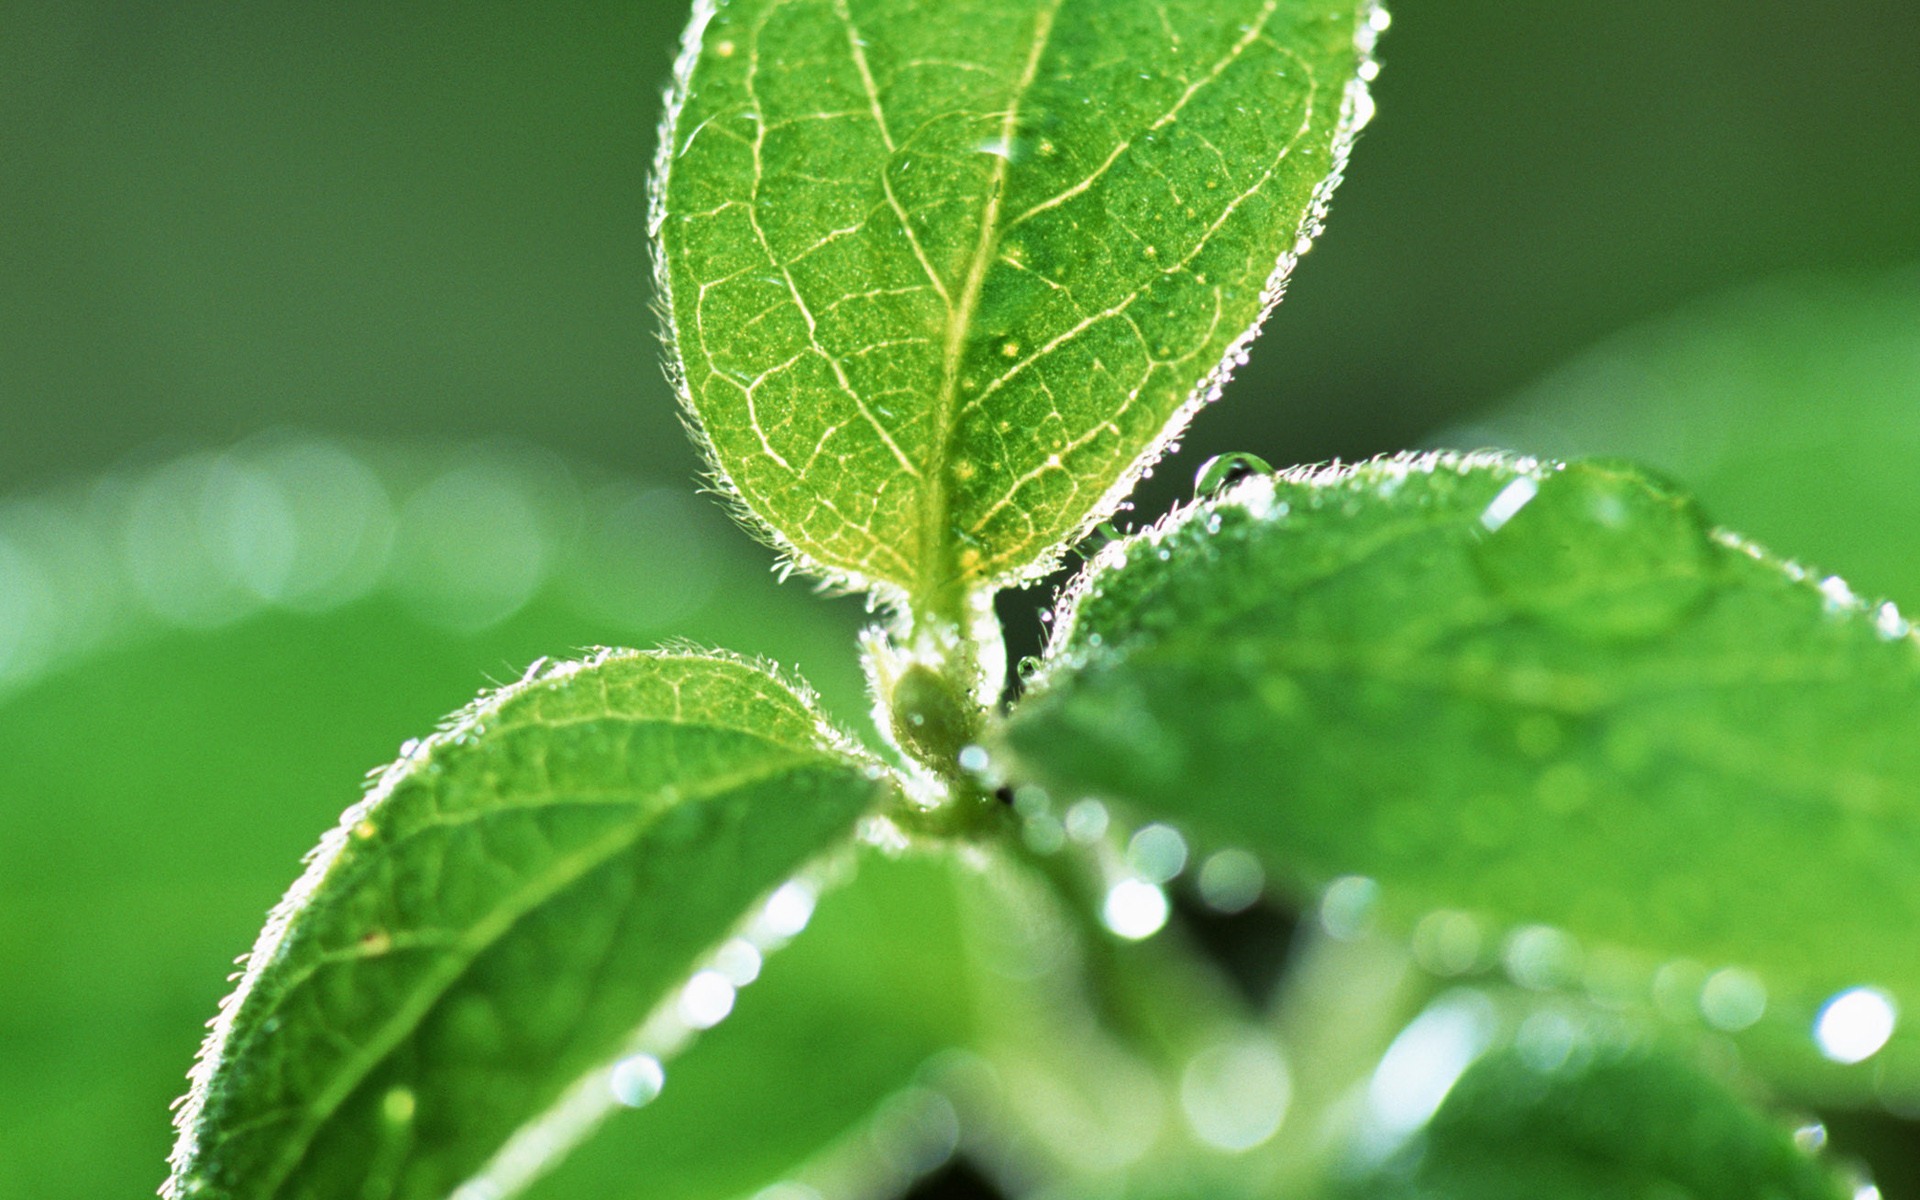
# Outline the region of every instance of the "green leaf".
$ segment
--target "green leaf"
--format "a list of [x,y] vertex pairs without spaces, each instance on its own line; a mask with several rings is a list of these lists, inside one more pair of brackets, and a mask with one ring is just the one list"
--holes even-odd
[[1368,0],[962,0],[906,5],[865,0],[748,0],[698,6],[671,98],[654,216],[677,373],[716,470],[780,544],[811,570],[894,593],[940,611],[968,590],[1035,576],[1115,505],[1198,405],[1218,390],[1319,225],[1352,138],[1371,110],[1362,79],[1381,12]]
[[[1249,479],[1100,554],[1069,593],[1047,668],[1000,737],[1011,772],[1065,792],[1109,795],[1216,842],[1246,843],[1300,896],[1347,876],[1375,881],[1379,916],[1403,931],[1438,913],[1423,933],[1454,931],[1451,969],[1489,963],[1506,932],[1506,966],[1524,984],[1571,983],[1674,1008],[1731,1031],[1767,1015],[1785,1022],[1802,1047],[1823,999],[1859,985],[1920,1006],[1920,964],[1909,951],[1920,899],[1920,646],[1891,605],[1870,609],[1835,579],[1820,581],[1709,525],[1689,497],[1627,466],[1429,454]],[[1341,889],[1348,901],[1374,892],[1365,884]]]
[[860,1194],[883,1194],[896,1181],[898,1152],[884,1141],[860,1136],[891,1095],[915,1083],[918,1069],[939,1052],[972,1041],[974,989],[984,981],[973,978],[958,906],[963,887],[982,888],[977,873],[945,854],[894,858],[869,849],[860,852],[854,877],[825,891],[812,921],[794,945],[768,957],[761,977],[741,992],[735,1013],[672,1062],[660,1097],[639,1111],[621,1112],[529,1194],[529,1200],[641,1193],[633,1181],[642,1179],[647,1200],[719,1200],[749,1196],[790,1177],[811,1183],[808,1167],[823,1158],[862,1185]]
[[[270,919],[210,1036],[182,1115],[169,1196],[248,1197],[318,1196],[442,1197],[485,1167],[508,1191],[609,1105],[621,1077],[583,1079],[630,1050],[664,1055],[706,1018],[667,1003],[756,902],[828,847],[846,842],[855,820],[885,793],[879,769],[855,754],[803,699],[761,667],[717,654],[608,652],[547,669],[475,703],[383,773],[366,801],[348,811]],[[490,1167],[488,1160],[516,1130],[552,1113],[529,1140]]]
[[1688,1197],[1698,1200],[1844,1200],[1849,1194],[1831,1171],[1797,1147],[1789,1135],[1722,1086],[1666,1056],[1636,1047],[1578,1044],[1547,1057],[1521,1050],[1500,1051],[1481,1060],[1458,1080],[1425,1130],[1408,1149],[1364,1177],[1347,1181],[1342,1194],[1372,1200],[1604,1200]]

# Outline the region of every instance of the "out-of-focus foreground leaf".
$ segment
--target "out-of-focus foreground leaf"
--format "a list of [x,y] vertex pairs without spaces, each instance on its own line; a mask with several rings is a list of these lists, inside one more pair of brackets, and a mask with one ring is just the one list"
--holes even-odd
[[[409,446],[402,452],[295,437],[269,439],[0,505],[0,802],[10,829],[0,846],[0,1141],[0,1198],[143,1192],[153,1185],[167,1148],[164,1111],[222,986],[219,975],[367,766],[487,679],[507,676],[538,653],[597,639],[648,642],[675,633],[805,660],[843,714],[865,707],[846,653],[854,623],[813,596],[776,587],[757,554],[696,498],[642,482],[597,478],[522,447]],[[936,1051],[965,1040],[971,1002],[952,904],[953,878],[939,863],[868,861],[825,894],[805,936],[771,957],[730,1018],[669,1064],[667,1089],[645,1110],[624,1115],[534,1192],[543,1197],[649,1194],[707,1200],[755,1191],[849,1134]],[[837,1066],[827,1079],[814,1066],[824,1047]],[[464,502],[484,519],[442,520]],[[172,520],[133,519],[138,510],[174,512]],[[253,499],[251,526],[232,502]]]
[[[442,1196],[479,1171],[514,1132],[570,1102],[576,1084],[626,1051],[663,1055],[728,1013],[737,981],[726,963],[694,973],[756,901],[829,846],[847,841],[854,821],[885,793],[885,775],[827,727],[816,711],[762,667],[723,655],[613,652],[545,669],[472,705],[386,770],[365,802],[350,808],[272,917],[211,1034],[181,1119],[170,1197]],[[617,1069],[588,1105],[596,1117],[625,1092],[651,1099],[656,1056],[627,1089]],[[510,1182],[539,1167],[571,1130],[565,1126],[528,1144],[526,1166],[509,1155],[496,1169]],[[660,1008],[687,984],[663,1031],[636,1037],[639,1016]],[[745,926],[745,953],[794,928],[772,905],[761,919],[777,927],[767,936]]]
[[1358,1200],[1606,1200],[1687,1196],[1703,1200],[1845,1200],[1849,1194],[1832,1171],[1798,1147],[1785,1130],[1745,1105],[1737,1096],[1668,1056],[1623,1046],[1576,1043],[1546,1057],[1515,1050],[1498,1051],[1475,1064],[1454,1084],[1441,1108],[1411,1145],[1377,1169],[1345,1184],[1342,1194]]
[[1920,303],[1920,270],[1911,266],[1891,272],[1789,277],[1707,300],[1607,339],[1497,409],[1446,435],[1449,445],[1493,445],[1558,457],[1610,455],[1646,462],[1685,480],[1718,518],[1773,547],[1847,577],[1861,592],[1920,603],[1920,557],[1911,530],[1920,529]]
[[904,5],[863,0],[756,0],[697,8],[662,148],[656,225],[679,374],[716,466],[755,515],[805,563],[835,575],[880,582],[938,609],[969,588],[1035,574],[1124,495],[1135,472],[1222,383],[1319,224],[1353,135],[1370,110],[1361,73],[1382,16],[1368,0],[1250,0],[1116,4],[1100,0],[970,0]]
[[[1106,795],[1214,841],[1247,844],[1285,881],[1307,894],[1345,876],[1344,903],[1376,896],[1382,918],[1444,945],[1450,970],[1504,963],[1522,984],[1584,986],[1618,998],[1683,1007],[1716,1029],[1739,1030],[1767,1018],[1806,1045],[1823,1000],[1845,994],[1851,1007],[1821,1014],[1819,1046],[1841,1062],[1871,1057],[1888,1038],[1898,1006],[1920,1004],[1920,969],[1905,949],[1920,900],[1920,646],[1892,607],[1868,609],[1836,579],[1817,581],[1709,525],[1690,497],[1625,466],[1433,455],[1254,477],[1100,553],[1068,595],[1046,673],[1001,736],[1010,770],[1064,793]],[[1875,1062],[1893,1080],[1914,1080],[1911,1052],[1891,1049]]]

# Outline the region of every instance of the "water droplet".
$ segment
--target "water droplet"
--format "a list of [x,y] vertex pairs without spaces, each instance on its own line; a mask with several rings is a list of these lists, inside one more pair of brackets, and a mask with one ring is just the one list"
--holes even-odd
[[990,761],[988,753],[982,745],[970,744],[961,749],[956,757],[957,763],[963,770],[976,773],[986,771]]
[[664,1086],[665,1078],[663,1066],[657,1058],[646,1054],[637,1054],[621,1060],[614,1067],[609,1078],[609,1089],[617,1102],[629,1108],[640,1108],[657,1098]]
[[1127,940],[1142,940],[1158,932],[1165,924],[1171,911],[1166,895],[1158,886],[1143,879],[1127,878],[1115,883],[1108,891],[1102,906],[1102,921],[1111,932]]
[[949,1098],[927,1087],[912,1087],[887,1100],[872,1120],[868,1133],[871,1144],[894,1177],[904,1183],[934,1170],[949,1159],[957,1148],[960,1134],[959,1116]]
[[1583,1039],[1582,1028],[1567,1014],[1550,1009],[1545,1009],[1529,1014],[1515,1034],[1515,1049],[1531,1069],[1542,1074],[1550,1074],[1567,1066]]
[[1516,514],[1538,494],[1539,481],[1531,476],[1522,476],[1515,479],[1502,489],[1482,512],[1480,519],[1483,527],[1489,532],[1497,532]]
[[1371,927],[1374,908],[1379,894],[1379,886],[1374,880],[1359,876],[1345,876],[1332,882],[1323,893],[1320,904],[1321,925],[1329,935],[1340,940],[1354,940],[1365,934]]
[[1877,634],[1884,640],[1892,641],[1906,636],[1912,631],[1912,626],[1902,615],[1896,605],[1891,602],[1884,602],[1875,609],[1874,622]]
[[1244,911],[1258,900],[1264,887],[1264,873],[1256,857],[1243,849],[1226,849],[1213,854],[1202,864],[1198,879],[1198,886],[1203,901],[1217,912],[1232,914]]
[[1166,824],[1152,824],[1139,829],[1129,841],[1127,856],[1129,864],[1141,877],[1154,884],[1163,884],[1175,878],[1185,866],[1188,855],[1187,844],[1178,831]]
[[1548,990],[1568,987],[1578,980],[1580,973],[1579,947],[1569,935],[1551,927],[1535,925],[1520,928],[1508,937],[1504,952],[1504,961],[1508,975],[1519,986],[1534,990]]
[[1871,987],[1855,987],[1836,994],[1823,1005],[1815,1020],[1813,1035],[1821,1053],[1830,1060],[1842,1064],[1858,1063],[1876,1054],[1890,1039],[1897,1023],[1897,1012],[1892,1000],[1887,994]]
[[1728,968],[1716,972],[1705,981],[1700,994],[1700,1011],[1709,1025],[1726,1032],[1736,1032],[1750,1027],[1760,1020],[1767,1008],[1767,992],[1761,981],[1750,972],[1736,968]]
[[1038,675],[1044,664],[1040,657],[1028,655],[1019,659],[1016,664],[1016,674],[1022,684],[1029,683]]
[[1274,469],[1260,457],[1244,453],[1229,453],[1212,457],[1202,464],[1195,475],[1194,494],[1200,497],[1215,495],[1242,480],[1257,475],[1271,475]]
[[812,886],[802,880],[790,880],[772,893],[755,922],[752,932],[755,941],[764,946],[770,942],[784,941],[802,932],[810,921],[816,902],[816,892]]
[[1796,1145],[1802,1152],[1810,1155],[1816,1154],[1826,1146],[1828,1139],[1828,1132],[1824,1124],[1817,1121],[1811,1121],[1796,1128],[1793,1132],[1793,1139]]
[[1835,574],[1822,579],[1818,586],[1823,598],[1825,610],[1829,615],[1838,615],[1852,611],[1861,607],[1861,601],[1843,579]]
[[1192,1057],[1181,1074],[1180,1093],[1181,1110],[1200,1141],[1235,1154],[1262,1145],[1278,1133],[1291,1099],[1291,1079],[1286,1060],[1271,1042],[1257,1036],[1211,1046]]
[[1517,612],[1580,635],[1610,639],[1646,637],[1670,628],[1706,596],[1712,562],[1709,525],[1690,496],[1630,466],[1589,461],[1573,463],[1534,482],[1527,476],[1508,485],[1483,512],[1480,522],[1490,533],[1475,546],[1475,556],[1488,586]]
[[1454,910],[1440,910],[1428,914],[1417,923],[1413,932],[1412,946],[1416,959],[1427,970],[1438,975],[1462,975],[1478,969],[1482,964],[1486,940],[1480,923],[1470,914]]
[[1067,835],[1077,843],[1088,844],[1098,841],[1106,832],[1110,819],[1106,807],[1098,800],[1086,799],[1077,802],[1066,811],[1064,824]]
[[737,988],[746,986],[758,979],[763,963],[763,957],[759,949],[745,938],[733,938],[721,946],[714,956],[713,967]]
[[1050,855],[1060,850],[1066,842],[1066,831],[1061,821],[1049,814],[1044,813],[1025,818],[1022,827],[1022,838],[1027,847],[1035,853],[1042,855]]
[[709,1029],[718,1024],[731,1012],[735,1001],[736,989],[732,981],[718,970],[708,969],[696,973],[682,989],[677,1006],[679,1016],[686,1025],[697,1030]]

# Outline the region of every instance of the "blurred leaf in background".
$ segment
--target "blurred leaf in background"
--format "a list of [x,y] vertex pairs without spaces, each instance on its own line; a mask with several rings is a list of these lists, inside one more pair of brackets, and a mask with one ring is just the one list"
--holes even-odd
[[1839,572],[1861,594],[1920,605],[1920,345],[1920,269],[1906,267],[1890,271],[1788,276],[1699,302],[1605,340],[1502,406],[1438,439],[1454,446],[1500,445],[1561,457],[1603,454],[1641,460],[1688,482],[1713,517],[1822,572]]

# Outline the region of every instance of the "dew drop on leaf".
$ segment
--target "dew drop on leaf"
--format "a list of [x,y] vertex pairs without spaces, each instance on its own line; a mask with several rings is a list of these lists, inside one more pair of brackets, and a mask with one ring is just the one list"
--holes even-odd
[[1700,994],[1700,1004],[1702,1015],[1710,1026],[1728,1032],[1736,1032],[1756,1024],[1765,1013],[1768,1001],[1765,986],[1750,972],[1736,968],[1728,968],[1716,972],[1705,981]]
[[1892,1001],[1885,993],[1870,987],[1855,987],[1833,996],[1821,1008],[1814,1025],[1814,1038],[1822,1054],[1832,1061],[1843,1064],[1858,1063],[1876,1054],[1890,1039],[1897,1022],[1897,1013]]
[[637,1054],[617,1062],[609,1078],[609,1089],[618,1103],[630,1108],[643,1107],[657,1097],[664,1087],[665,1078],[663,1066],[657,1058],[646,1054]]
[[1635,467],[1601,461],[1575,462],[1540,478],[1522,476],[1498,493],[1481,517],[1486,534],[1475,546],[1475,559],[1490,589],[1516,611],[1571,633],[1605,640],[1645,638],[1670,628],[1704,599],[1710,587],[1711,544],[1709,522],[1690,496]]
[[1198,884],[1202,900],[1213,910],[1226,914],[1238,913],[1250,907],[1258,900],[1265,885],[1264,873],[1257,858],[1246,850],[1234,848],[1220,851],[1210,856],[1202,865],[1198,879]]
[[1165,924],[1170,914],[1170,904],[1164,892],[1156,885],[1143,879],[1129,877],[1121,879],[1108,890],[1102,905],[1102,922],[1111,932],[1127,940],[1142,940],[1158,932]]
[[1229,453],[1212,457],[1202,464],[1195,476],[1194,492],[1197,497],[1211,496],[1244,479],[1257,475],[1273,474],[1271,465],[1259,457],[1245,453]]

